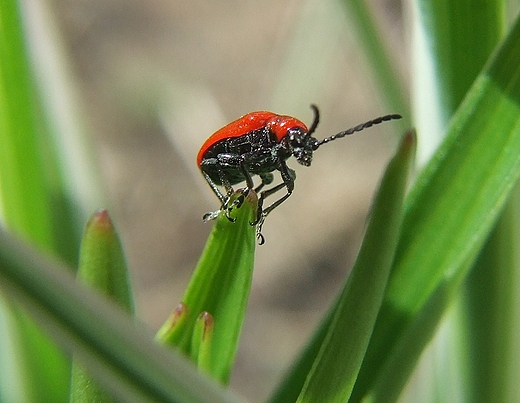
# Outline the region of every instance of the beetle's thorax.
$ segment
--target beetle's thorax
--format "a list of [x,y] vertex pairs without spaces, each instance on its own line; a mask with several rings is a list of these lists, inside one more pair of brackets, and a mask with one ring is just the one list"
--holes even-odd
[[295,118],[289,116],[281,115],[276,115],[267,121],[265,125],[268,130],[273,133],[278,141],[279,142],[288,135],[291,130],[299,129],[305,132],[309,131],[308,130],[305,124],[299,120]]

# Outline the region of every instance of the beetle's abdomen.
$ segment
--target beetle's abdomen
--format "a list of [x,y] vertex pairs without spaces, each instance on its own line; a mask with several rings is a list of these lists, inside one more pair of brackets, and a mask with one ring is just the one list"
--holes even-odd
[[217,142],[207,150],[200,165],[201,170],[208,174],[214,183],[222,185],[221,175],[225,176],[229,184],[233,185],[245,180],[241,167],[241,163],[251,175],[257,175],[263,173],[271,172],[279,168],[279,154],[273,152],[273,147],[277,143],[274,135],[264,128],[239,137],[223,139]]

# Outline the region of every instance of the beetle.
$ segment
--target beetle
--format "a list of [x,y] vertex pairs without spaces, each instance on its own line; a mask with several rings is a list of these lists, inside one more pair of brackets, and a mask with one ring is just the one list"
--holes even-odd
[[[293,117],[265,111],[251,112],[230,123],[217,131],[204,142],[197,155],[197,163],[205,179],[222,204],[218,211],[207,213],[202,217],[204,221],[214,219],[223,211],[231,222],[236,220],[230,216],[231,209],[240,207],[250,190],[259,191],[257,218],[250,225],[257,225],[257,236],[262,244],[264,239],[260,231],[266,216],[287,199],[294,191],[295,172],[287,166],[286,160],[293,156],[301,165],[310,166],[314,152],[322,145],[383,122],[402,118],[397,114],[385,115],[358,125],[329,137],[319,140],[312,136],[319,123],[320,114],[317,105],[311,105],[315,118],[309,128],[301,121]],[[278,192],[285,188],[285,194],[263,209],[264,199]],[[282,182],[265,190],[261,190],[274,181],[273,171],[280,171]],[[234,191],[232,186],[245,181],[246,185],[237,198],[232,198]],[[260,177],[261,183],[255,188],[253,179],[255,175]],[[225,188],[225,194],[220,191],[219,186]]]

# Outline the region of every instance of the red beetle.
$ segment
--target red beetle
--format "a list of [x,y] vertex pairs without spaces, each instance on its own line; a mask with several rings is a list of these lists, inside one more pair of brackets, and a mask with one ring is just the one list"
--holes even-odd
[[[234,221],[229,214],[232,209],[240,206],[251,189],[258,192],[273,181],[273,171],[279,170],[283,182],[263,191],[259,195],[257,219],[250,225],[258,224],[257,235],[263,244],[261,226],[266,216],[290,196],[294,188],[295,172],[287,166],[286,160],[293,155],[301,165],[311,166],[313,152],[323,144],[365,129],[382,122],[402,118],[396,114],[388,115],[374,119],[319,141],[312,136],[319,122],[319,109],[314,105],[310,105],[315,115],[310,129],[298,119],[265,111],[249,113],[220,129],[207,139],[198,153],[197,162],[206,180],[221,202],[220,210],[205,214],[203,218],[205,221],[216,218],[222,210],[230,221]],[[263,208],[264,199],[286,187],[286,193],[267,207]],[[231,196],[234,192],[232,186],[244,180],[247,187],[241,191],[241,196],[230,203]],[[261,178],[261,182],[255,189],[253,179],[254,174]],[[223,186],[226,192],[225,196],[217,186]]]

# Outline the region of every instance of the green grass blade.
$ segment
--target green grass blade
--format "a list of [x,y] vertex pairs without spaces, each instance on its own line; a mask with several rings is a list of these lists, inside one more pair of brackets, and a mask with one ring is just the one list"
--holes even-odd
[[212,346],[214,322],[213,318],[208,312],[202,312],[199,316],[195,325],[192,339],[193,343],[192,350],[196,352],[197,367],[203,372],[211,373],[212,365]]
[[468,325],[466,341],[469,354],[468,366],[471,370],[468,379],[470,401],[475,402],[500,401],[518,401],[518,392],[514,399],[509,394],[516,389],[517,383],[514,374],[518,373],[517,356],[513,355],[511,348],[513,342],[517,337],[514,330],[514,323],[518,313],[515,307],[515,286],[519,266],[518,243],[520,239],[519,228],[519,190],[518,185],[512,197],[490,238],[479,256],[466,283],[465,305]]
[[348,398],[362,361],[383,296],[398,238],[407,176],[414,155],[415,137],[410,133],[404,139],[399,151],[389,164],[376,197],[364,241],[356,262],[343,291],[296,364],[270,400],[271,403],[277,403],[294,401],[303,402],[342,402]]
[[413,67],[413,94],[414,122],[418,131],[419,138],[418,161],[422,165],[429,159],[444,137],[449,121],[477,76],[505,33],[503,1],[485,0],[476,8],[472,2],[466,0],[453,2],[448,0],[432,1],[421,0],[413,3],[414,16]]
[[[95,289],[115,302],[129,313],[134,314],[134,304],[126,262],[121,243],[106,209],[94,213],[87,223],[82,240],[79,265],[77,276],[79,281]],[[75,359],[72,365],[72,371],[69,403],[97,403],[113,401],[111,397],[100,387],[80,363]]]
[[280,383],[270,397],[268,403],[280,403],[295,402],[300,394],[307,376],[310,372],[323,343],[326,337],[335,312],[335,304],[322,320],[317,329],[300,354],[289,369]]
[[0,401],[12,402],[37,402],[41,401],[66,402],[68,397],[70,370],[68,357],[49,339],[43,334],[41,330],[20,306],[1,291],[0,300],[0,344]]
[[107,210],[98,210],[87,222],[81,245],[79,265],[77,275],[79,281],[98,290],[116,302],[128,312],[133,314],[135,310],[129,275],[121,242]]
[[224,383],[228,381],[238,346],[238,341],[244,317],[252,279],[255,245],[255,227],[249,224],[253,219],[257,201],[255,193],[251,191],[241,208],[235,210],[237,215],[235,223],[230,222],[223,213],[218,217],[204,250],[184,295],[182,302],[188,313],[186,320],[173,326],[169,319],[158,332],[158,339],[178,347],[193,358],[197,359],[198,351],[191,351],[193,331],[198,317],[202,312],[208,312],[213,318],[214,325],[211,341],[211,368],[209,373]]
[[401,113],[404,117],[403,126],[409,127],[409,119],[410,104],[408,100],[405,96],[405,88],[392,62],[376,23],[373,18],[365,0],[343,0],[342,2],[347,10],[351,18],[349,20],[356,29],[358,38],[361,43],[361,49],[364,51],[370,65],[374,70],[374,77],[380,89],[383,98],[395,113]]
[[[438,103],[442,109],[442,122],[446,123],[456,110],[492,52],[504,35],[505,25],[504,2],[494,0],[480,1],[477,8],[472,0],[461,0],[457,1],[443,0],[437,1],[421,0],[417,2],[419,10],[418,16],[427,34],[429,51],[432,55],[436,84],[438,88],[439,99]],[[425,93],[418,96],[425,98],[432,98],[430,94]]]
[[51,220],[48,212],[51,211],[49,195],[46,188],[47,178],[40,147],[37,110],[34,87],[29,68],[28,58],[26,54],[18,5],[15,0],[5,0],[0,10],[0,177],[1,216],[7,227],[44,248],[51,251],[54,246]]
[[[512,312],[508,306],[499,307],[494,301],[505,301],[503,294],[494,296],[491,292],[496,290],[478,284],[495,284],[513,269],[503,266],[510,259],[498,256],[500,251],[506,252],[511,245],[501,248],[495,237],[503,238],[494,232],[488,241],[493,247],[483,247],[489,256],[482,252],[457,300],[455,308],[444,321],[443,328],[448,330],[452,336],[448,339],[442,335],[435,339],[436,345],[443,344],[442,352],[431,359],[422,361],[423,368],[445,366],[450,369],[424,382],[441,394],[441,400],[457,400],[457,396],[469,394],[469,401],[491,401],[508,401],[500,398],[496,387],[499,371],[491,359],[480,360],[476,366],[474,361],[485,355],[504,356],[501,348],[509,348],[505,344],[501,346],[493,335],[508,334],[508,322],[502,312]],[[421,83],[428,79],[435,80],[437,98],[421,85],[415,89],[416,100],[424,109],[424,115],[418,114],[416,123],[419,128],[431,127],[429,122],[437,120],[439,127],[445,128],[474,80],[505,33],[505,1],[483,1],[475,8],[473,1],[418,1],[418,16],[428,42],[422,44],[429,54],[434,67],[432,77],[424,77],[431,71],[419,64],[415,71],[417,78],[413,81]],[[429,144],[429,148],[434,148],[445,133],[434,133],[422,132],[424,144]],[[477,331],[485,323],[493,323],[493,314],[501,317],[493,327],[493,332]],[[465,308],[485,304],[497,310],[481,309],[465,312]],[[440,110],[440,116],[434,116],[433,110]],[[502,264],[488,265],[489,261],[495,261]],[[478,283],[472,279],[477,271]],[[479,264],[478,260],[484,260],[485,264]],[[496,378],[483,374],[493,374]],[[505,327],[500,330],[500,323]],[[484,335],[490,336],[486,341]],[[487,387],[493,389],[486,392]]]
[[[42,145],[42,128],[40,111],[26,47],[18,3],[14,0],[5,0],[0,8],[0,213],[4,227],[48,251],[60,250],[61,244],[56,242],[53,218],[53,204],[49,183],[49,171],[43,154],[52,154]],[[58,402],[67,400],[69,371],[67,360],[38,330],[19,307],[3,299],[0,308],[4,313],[3,317],[10,317],[14,319],[1,322],[4,339],[0,340],[0,350],[11,348],[0,352],[0,356],[8,356],[11,360],[0,362],[0,373],[5,374],[11,369],[3,365],[10,362],[19,368],[20,379],[6,381],[0,376],[0,395],[15,393],[14,388],[22,388],[21,394],[31,401],[41,400]],[[69,232],[69,238],[75,237]]]
[[460,290],[461,283],[464,279],[465,272],[460,270],[455,277],[451,277],[440,282],[420,311],[412,319],[409,325],[405,330],[384,365],[374,377],[373,386],[368,394],[364,396],[362,403],[384,403],[397,401],[401,392],[414,368],[425,346],[432,338],[444,313],[453,302],[454,298]]
[[[510,383],[515,378],[510,368],[517,368],[510,347],[516,336],[513,330],[511,312],[500,308],[513,306],[514,274],[510,272],[519,266],[513,245],[519,238],[516,226],[518,213],[516,205],[506,206],[504,217],[513,218],[512,220],[501,219],[478,258],[476,268],[469,263],[451,277],[443,279],[410,324],[405,330],[379,374],[369,394],[364,397],[363,403],[385,403],[397,400],[425,345],[431,340],[444,313],[460,294],[461,286],[465,284],[467,270],[471,269],[470,276],[473,287],[477,288],[480,296],[485,295],[478,304],[476,299],[465,300],[473,303],[468,311],[480,320],[469,321],[470,328],[466,331],[472,336],[467,339],[470,360],[467,364],[471,369],[469,383],[470,387],[465,392],[469,402],[515,401]],[[501,277],[495,277],[494,281],[490,281],[487,271],[505,269]]]
[[358,401],[371,389],[373,381],[385,363],[399,339],[414,317],[423,307],[444,278],[458,278],[458,272],[468,270],[468,262],[475,258],[490,232],[520,173],[520,65],[518,57],[520,53],[520,20],[517,20],[505,41],[486,70],[479,76],[451,122],[447,138],[425,170],[421,174],[408,199],[402,234],[396,256],[395,264],[387,292],[361,372],[355,387],[352,402]]
[[409,170],[413,160],[415,145],[415,135],[409,132],[405,137],[398,152],[389,164],[376,197],[365,237],[355,265],[337,302],[330,326],[310,373],[297,400],[298,403],[327,402],[341,403],[346,401],[350,395],[363,359],[384,294],[398,239],[402,214],[402,208]]
[[146,330],[114,305],[75,281],[72,275],[65,268],[50,262],[42,255],[32,250],[0,231],[0,288],[25,306],[29,311],[70,354],[74,352],[100,384],[121,401],[136,402],[150,401],[188,403],[232,403],[241,401],[228,392],[221,388],[214,382],[198,373],[194,366],[178,354],[158,346]]
[[[448,122],[504,33],[503,1],[483,1],[480,7],[474,7],[466,0],[455,2],[441,0],[436,2],[426,1],[416,1],[416,37],[421,38],[422,42],[416,41],[414,56],[416,63],[414,70],[414,82],[419,83],[414,90],[416,105],[415,123],[422,133],[420,155],[422,161],[429,158],[444,136]],[[421,382],[434,391],[441,400],[457,400],[456,396],[466,393],[473,385],[462,382],[472,370],[465,361],[467,341],[461,335],[465,333],[464,321],[460,320],[460,309],[455,308],[444,320],[443,331],[434,341],[436,350],[442,343],[442,353],[431,355],[421,361],[423,370],[443,366],[450,369]],[[429,82],[434,91],[424,84]],[[450,338],[446,337],[446,332],[450,332]]]

